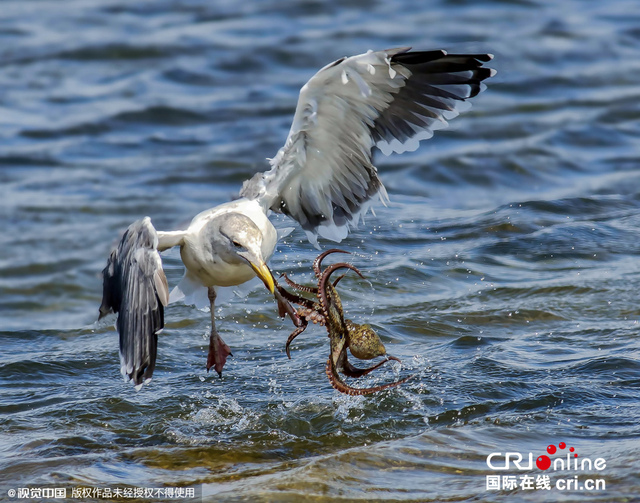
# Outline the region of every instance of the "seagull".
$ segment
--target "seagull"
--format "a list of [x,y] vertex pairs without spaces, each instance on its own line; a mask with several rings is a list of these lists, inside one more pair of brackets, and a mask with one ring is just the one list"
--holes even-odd
[[[207,370],[212,367],[220,375],[231,350],[216,330],[214,309],[218,288],[241,284],[257,276],[277,299],[280,316],[288,315],[298,324],[295,312],[279,294],[267,263],[274,252],[279,235],[268,217],[272,211],[288,215],[300,225],[313,245],[318,247],[318,236],[338,243],[354,228],[377,198],[385,205],[389,197],[372,162],[373,148],[377,147],[384,155],[416,150],[420,143],[469,106],[468,100],[484,89],[483,81],[495,74],[495,70],[482,66],[494,57],[490,54],[448,54],[444,51],[413,51],[407,47],[344,57],[322,68],[301,89],[292,124],[285,144],[270,161],[270,169],[244,182],[238,198],[197,214],[185,230],[157,231],[148,216],[131,224],[109,257],[103,273],[103,299],[99,310],[101,318],[111,312],[118,313],[116,324],[119,335],[121,374],[139,388],[151,379],[156,364],[157,336],[164,326],[164,308],[172,301],[206,287],[210,304],[211,324]],[[178,246],[186,273],[170,295],[159,252]]]

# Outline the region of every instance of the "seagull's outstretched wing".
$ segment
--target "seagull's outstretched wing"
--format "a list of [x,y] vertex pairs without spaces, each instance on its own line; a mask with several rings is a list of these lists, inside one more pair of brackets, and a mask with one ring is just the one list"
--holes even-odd
[[151,378],[155,367],[157,347],[157,333],[164,327],[164,308],[168,303],[169,294],[167,282],[158,250],[158,236],[149,216],[130,225],[118,246],[111,254],[103,273],[103,297],[100,309],[100,318],[111,312],[118,313],[117,324],[120,342],[121,373],[133,380],[136,385],[140,385]]
[[368,53],[339,60],[321,69],[301,90],[292,126],[285,145],[271,161],[271,170],[258,174],[244,184],[240,195],[252,199],[258,199],[264,207],[287,214],[299,222],[311,240],[315,243],[315,233],[337,242],[346,237],[349,226],[357,223],[359,214],[366,209],[368,201],[378,194],[384,203],[388,196],[371,161],[373,145],[386,154],[415,150],[421,140],[431,137],[434,130],[443,127],[467,105],[465,100],[478,94],[483,88],[482,81],[496,72],[481,65],[493,58],[488,54],[448,55],[443,51],[411,52],[406,48]]

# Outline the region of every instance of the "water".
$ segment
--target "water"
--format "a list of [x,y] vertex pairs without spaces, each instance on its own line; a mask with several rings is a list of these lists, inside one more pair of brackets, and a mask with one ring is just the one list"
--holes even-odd
[[[0,10],[0,201],[2,228],[0,251],[0,499],[19,487],[108,488],[193,487],[213,501],[638,501],[640,492],[640,362],[637,293],[640,289],[640,174],[637,151],[640,146],[640,16],[636,2],[451,1],[429,2],[325,2],[127,1],[4,1]],[[120,233],[131,221],[148,214],[159,229],[175,229],[198,212],[226,200],[283,145],[300,87],[319,67],[344,55],[403,45],[426,49],[493,52],[498,73],[471,109],[415,153],[376,160],[392,201],[343,243],[371,283],[346,278],[341,289],[350,318],[371,323],[403,366],[390,366],[361,385],[380,384],[414,372],[419,376],[400,388],[368,397],[345,397],[332,390],[323,371],[329,346],[324,331],[315,327],[298,338],[288,361],[283,344],[292,327],[276,317],[274,305],[259,286],[221,308],[221,330],[233,350],[222,381],[204,371],[209,314],[186,306],[171,306],[159,344],[158,365],[152,383],[139,392],[121,381],[113,322],[95,324],[101,293],[100,271]],[[540,475],[541,470],[494,472],[486,465],[489,453],[511,451],[538,456],[561,441],[575,447],[581,458],[606,458],[606,470],[566,473],[605,480],[606,491],[540,489],[486,490],[486,475]],[[310,263],[317,253],[298,229],[278,247],[271,267],[310,282]],[[183,272],[176,252],[164,257],[169,282],[175,284]],[[547,471],[553,483],[565,474]]]

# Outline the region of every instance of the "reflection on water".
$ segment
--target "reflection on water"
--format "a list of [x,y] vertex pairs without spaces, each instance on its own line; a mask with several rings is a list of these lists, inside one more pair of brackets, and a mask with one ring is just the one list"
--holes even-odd
[[[639,229],[640,19],[634,2],[435,2],[417,8],[413,2],[348,2],[330,6],[312,1],[250,3],[159,0],[139,3],[110,0],[65,3],[7,0],[0,18],[0,136],[0,205],[4,222],[0,250],[1,382],[0,399],[2,498],[8,489],[38,485],[74,487],[198,487],[211,501],[510,501],[626,501],[638,494],[640,356],[638,351]],[[324,370],[328,347],[324,330],[311,327],[294,342],[291,361],[283,353],[290,326],[276,318],[275,307],[259,287],[221,307],[221,330],[234,351],[223,380],[204,372],[209,314],[179,305],[168,309],[153,382],[138,393],[120,380],[116,333],[110,323],[95,323],[101,292],[99,273],[120,232],[135,219],[149,214],[158,228],[177,228],[198,212],[233,197],[242,181],[266,166],[286,137],[300,86],[322,65],[344,55],[400,45],[494,52],[499,73],[469,111],[414,153],[376,160],[393,204],[380,208],[344,243],[371,283],[345,278],[341,292],[350,318],[373,324],[390,352],[403,360],[401,369],[390,365],[362,381],[369,386],[391,381],[410,372],[419,376],[400,388],[365,397],[340,396],[329,386]],[[488,453],[508,451],[544,454],[547,445],[563,441],[575,446],[583,456],[607,458],[606,492],[485,489]],[[298,229],[280,245],[271,266],[301,282],[311,282],[309,265],[316,253]],[[183,271],[174,251],[164,258],[170,283],[176,284]]]

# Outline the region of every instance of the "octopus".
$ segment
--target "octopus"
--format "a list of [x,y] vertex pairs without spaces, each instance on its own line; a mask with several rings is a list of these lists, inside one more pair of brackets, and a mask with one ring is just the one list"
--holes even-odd
[[[284,274],[282,276],[288,285],[299,292],[315,295],[315,300],[288,291],[276,282],[276,289],[284,299],[301,306],[296,311],[298,318],[297,328],[289,336],[285,346],[287,356],[291,359],[290,346],[293,340],[305,330],[310,322],[326,327],[330,341],[330,353],[326,366],[326,373],[333,388],[342,393],[350,395],[364,395],[398,386],[411,378],[410,376],[395,382],[368,388],[354,388],[343,381],[339,373],[352,378],[363,377],[390,361],[394,360],[400,362],[398,358],[387,354],[385,347],[376,332],[368,324],[359,324],[345,318],[340,297],[336,288],[346,272],[331,282],[331,276],[337,271],[345,269],[353,271],[364,280],[362,273],[353,265],[344,262],[332,264],[322,271],[321,265],[324,258],[333,253],[350,253],[340,249],[330,249],[319,255],[313,262],[313,270],[318,280],[317,287],[310,287],[296,283]],[[370,360],[384,355],[385,359],[370,367],[360,368],[354,366],[348,361],[347,348],[354,357],[363,360]]]

